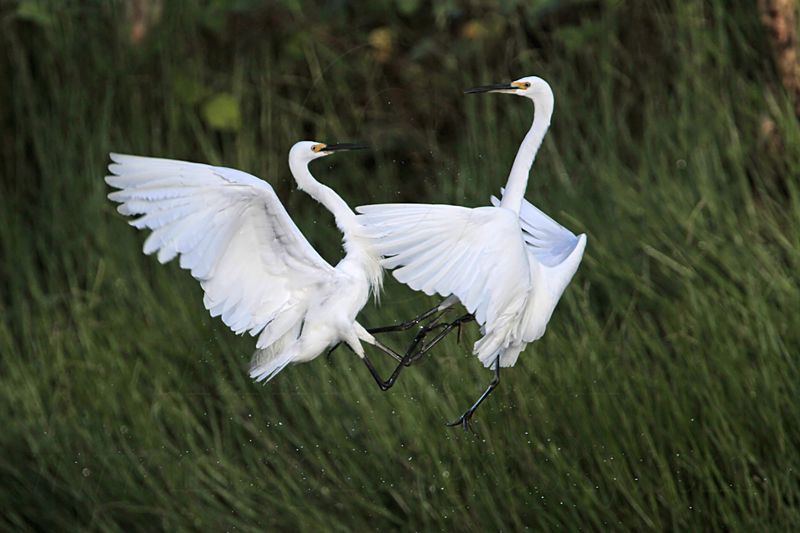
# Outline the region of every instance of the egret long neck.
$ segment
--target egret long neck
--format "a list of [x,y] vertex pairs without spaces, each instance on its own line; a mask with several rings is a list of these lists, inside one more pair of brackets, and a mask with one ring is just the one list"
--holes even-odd
[[549,97],[535,100],[534,120],[530,129],[523,140],[513,163],[500,206],[519,213],[526,189],[530,171],[539,148],[549,127],[553,109],[553,98]]
[[347,236],[357,224],[355,214],[341,197],[329,187],[317,181],[310,172],[308,166],[308,162],[290,160],[290,170],[298,185],[299,189],[304,191],[330,211],[334,216],[337,227]]
[[377,298],[381,288],[383,271],[380,265],[380,256],[374,249],[369,240],[362,235],[361,227],[357,220],[356,215],[343,199],[329,187],[318,182],[311,174],[308,168],[308,161],[295,161],[290,157],[290,169],[300,189],[306,192],[330,211],[334,216],[337,226],[344,235],[345,258],[335,268],[343,268],[363,275],[370,289]]

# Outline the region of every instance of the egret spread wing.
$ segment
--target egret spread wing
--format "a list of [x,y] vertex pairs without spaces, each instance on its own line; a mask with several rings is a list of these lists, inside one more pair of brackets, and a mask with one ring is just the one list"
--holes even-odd
[[[533,255],[538,262],[547,267],[553,267],[558,265],[568,258],[578,244],[579,238],[570,231],[559,224],[554,220],[525,199],[523,198],[519,215],[519,221],[529,253]],[[493,195],[490,200],[494,206],[500,206],[500,200]]]
[[[577,269],[583,255],[587,240],[586,235],[577,236],[559,224],[532,204],[523,199],[519,216],[523,236],[532,266],[532,288],[528,305],[522,322],[524,326],[522,338],[525,342],[532,342],[540,338],[544,333],[551,316],[563,293]],[[512,353],[506,359],[509,364],[514,364],[517,356]],[[492,204],[499,205],[499,200],[495,197],[491,197]]]
[[180,265],[200,281],[205,293],[204,304],[213,316],[221,316],[224,323],[237,333],[260,334],[258,348],[270,345],[292,327],[302,311],[313,286],[330,278],[335,270],[314,249],[295,225],[269,184],[247,173],[227,168],[173,160],[111,154],[110,176],[106,176],[106,183],[121,190],[109,194],[110,199],[120,203],[118,210],[123,215],[142,215],[129,223],[135,227],[152,230],[144,245],[145,254],[158,253],[159,262],[166,263],[180,254]]
[[443,296],[456,295],[465,307],[476,316],[477,321],[490,327],[501,314],[513,313],[516,302],[521,300],[529,285],[529,265],[516,216],[511,210],[489,207],[469,208],[444,205],[406,204],[383,204],[357,207],[361,222],[366,227],[380,254],[386,258],[382,263],[385,268],[397,268],[394,272],[395,278],[415,289],[430,295],[437,293]]

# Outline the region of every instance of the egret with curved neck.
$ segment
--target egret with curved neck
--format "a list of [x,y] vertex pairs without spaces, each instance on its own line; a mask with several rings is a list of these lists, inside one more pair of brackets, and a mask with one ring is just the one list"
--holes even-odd
[[384,386],[360,343],[367,342],[400,361],[402,357],[380,343],[355,318],[372,293],[377,295],[382,283],[381,259],[352,210],[331,188],[315,179],[308,168],[311,161],[342,151],[365,147],[351,144],[329,144],[303,140],[290,148],[289,167],[299,187],[330,210],[343,234],[345,257],[334,267],[324,260],[302,235],[268,182],[235,169],[182,161],[113,154],[107,183],[119,190],[108,195],[110,199],[119,203],[118,212],[139,217],[131,221],[133,227],[152,230],[143,247],[146,254],[156,253],[162,264],[180,255],[180,266],[190,271],[203,287],[205,307],[239,335],[247,332],[258,337],[250,371],[251,377],[259,381],[270,379],[291,363],[310,361],[332,346],[343,342],[364,361],[380,386]]
[[496,92],[526,97],[533,101],[535,111],[532,126],[526,134],[515,158],[501,200],[492,197],[493,207],[470,208],[455,206],[419,204],[383,204],[357,207],[362,224],[368,228],[378,250],[384,257],[383,266],[394,270],[394,277],[412,288],[430,295],[435,293],[447,298],[437,307],[396,328],[402,328],[433,312],[444,312],[457,302],[462,303],[469,313],[449,323],[440,323],[435,319],[424,328],[423,333],[439,330],[433,340],[423,344],[429,349],[455,327],[473,318],[480,324],[482,336],[473,346],[473,351],[485,366],[494,368],[495,376],[488,388],[470,408],[451,425],[460,425],[466,430],[476,409],[499,383],[500,368],[513,366],[526,345],[541,337],[560,298],[580,263],[586,243],[586,235],[576,236],[524,199],[530,170],[550,124],[554,106],[554,97],[549,84],[539,77],[531,76],[507,83],[471,88],[466,93]]

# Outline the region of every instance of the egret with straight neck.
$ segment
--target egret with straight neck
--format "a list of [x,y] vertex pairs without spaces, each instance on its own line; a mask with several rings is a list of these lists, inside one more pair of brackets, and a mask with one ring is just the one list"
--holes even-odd
[[492,197],[492,206],[472,208],[444,205],[414,204],[381,204],[357,207],[360,221],[368,229],[376,248],[383,257],[382,263],[401,282],[416,290],[445,297],[443,303],[412,320],[394,327],[403,329],[434,313],[443,313],[460,301],[469,312],[450,323],[440,323],[435,317],[423,330],[423,334],[440,329],[431,342],[422,341],[420,353],[428,351],[455,327],[474,319],[480,324],[482,336],[473,346],[473,352],[486,367],[494,369],[494,378],[479,399],[460,417],[448,425],[461,425],[466,431],[476,409],[499,383],[500,368],[513,366],[526,345],[541,337],[560,298],[576,271],[584,253],[587,235],[576,236],[524,199],[531,167],[549,126],[554,107],[554,96],[549,84],[539,77],[530,76],[512,82],[468,89],[466,93],[501,93],[522,96],[532,100],[534,107],[534,120],[515,157],[501,200]]

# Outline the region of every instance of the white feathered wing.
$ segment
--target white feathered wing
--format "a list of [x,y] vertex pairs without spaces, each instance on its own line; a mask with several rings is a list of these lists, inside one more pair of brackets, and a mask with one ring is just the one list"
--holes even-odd
[[314,287],[329,280],[335,270],[313,248],[293,222],[270,185],[254,176],[234,169],[173,160],[115,154],[111,154],[110,176],[105,178],[108,184],[121,190],[109,194],[109,199],[121,203],[117,210],[124,215],[142,215],[129,223],[136,228],[153,230],[144,245],[144,254],[158,253],[158,260],[164,264],[180,254],[180,265],[198,279],[204,291],[204,304],[213,316],[220,316],[225,324],[238,334],[259,335],[253,365],[262,368],[261,377],[271,377],[289,363],[276,358],[289,337],[297,337]]
[[474,344],[474,352],[488,368],[499,354],[501,366],[512,366],[527,343],[540,338],[559,299],[578,266],[585,244],[585,235],[577,237],[525,200],[518,217],[512,210],[497,207],[497,198],[491,198],[496,207],[469,208],[444,205],[410,204],[381,204],[358,207],[360,221],[367,228],[379,251],[385,258],[382,263],[385,268],[396,268],[393,274],[399,281],[430,295],[437,293],[444,297],[455,294],[480,325],[484,336]]

